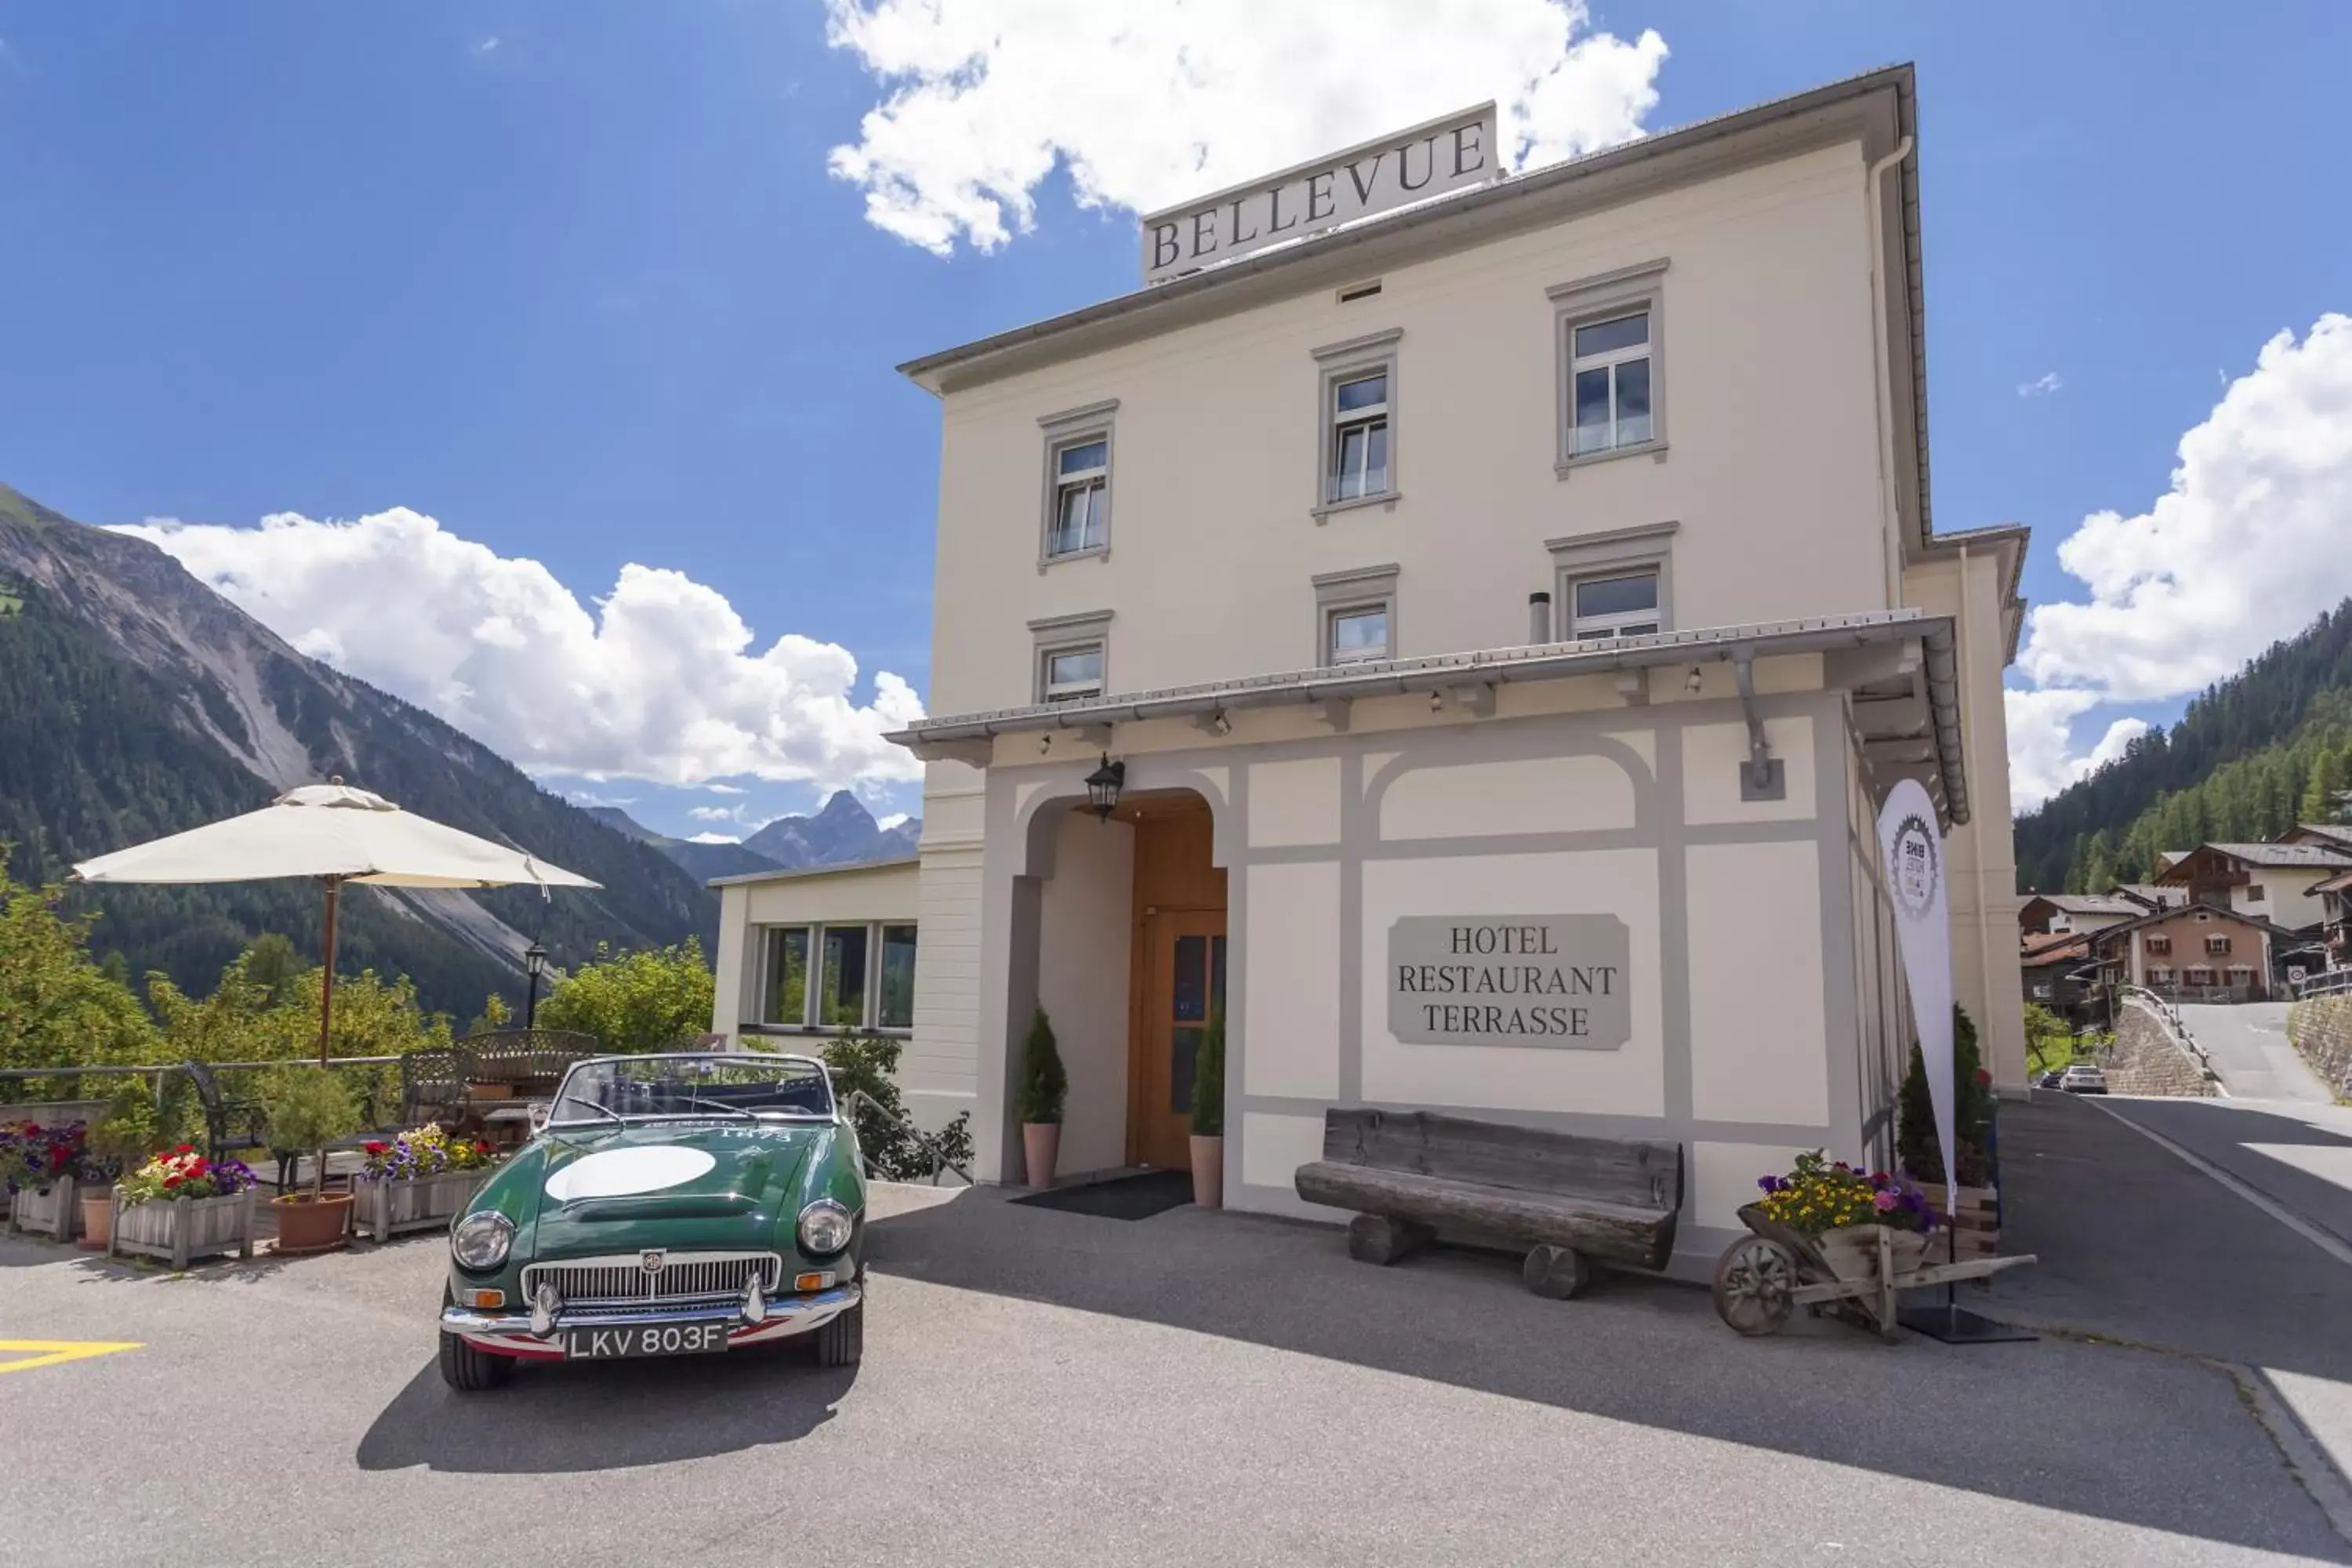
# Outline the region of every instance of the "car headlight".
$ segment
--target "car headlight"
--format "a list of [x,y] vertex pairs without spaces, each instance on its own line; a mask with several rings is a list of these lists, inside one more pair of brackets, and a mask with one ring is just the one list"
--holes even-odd
[[853,1216],[844,1205],[828,1197],[813,1203],[802,1211],[798,1224],[799,1245],[803,1253],[813,1256],[822,1256],[838,1252],[849,1244],[854,1229]]
[[473,1271],[496,1269],[507,1259],[515,1233],[514,1224],[502,1214],[486,1210],[467,1215],[453,1227],[450,1245],[453,1258],[459,1266]]

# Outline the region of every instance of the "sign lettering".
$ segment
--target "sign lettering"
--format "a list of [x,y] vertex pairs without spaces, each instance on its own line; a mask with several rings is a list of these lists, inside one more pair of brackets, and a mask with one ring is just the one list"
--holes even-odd
[[1631,1037],[1630,931],[1622,921],[1605,914],[1401,917],[1389,929],[1389,1032],[1402,1043],[1587,1049],[1620,1049]]
[[1250,183],[1145,216],[1141,221],[1142,280],[1149,285],[1275,244],[1495,178],[1498,174],[1496,104],[1488,102]]

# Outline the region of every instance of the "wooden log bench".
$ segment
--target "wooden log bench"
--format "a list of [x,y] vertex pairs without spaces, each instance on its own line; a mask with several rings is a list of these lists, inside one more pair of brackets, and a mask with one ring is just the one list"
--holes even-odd
[[1536,1294],[1566,1300],[1583,1290],[1599,1261],[1659,1270],[1670,1258],[1684,1187],[1684,1160],[1679,1143],[1592,1137],[1430,1113],[1334,1108],[1327,1111],[1324,1160],[1298,1167],[1294,1180],[1298,1195],[1311,1203],[1358,1211],[1349,1228],[1349,1255],[1364,1262],[1391,1264],[1437,1239],[1527,1249],[1522,1279]]

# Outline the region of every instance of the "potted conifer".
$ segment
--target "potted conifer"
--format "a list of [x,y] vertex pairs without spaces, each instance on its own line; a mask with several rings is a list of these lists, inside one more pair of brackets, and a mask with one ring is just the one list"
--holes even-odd
[[1213,1010],[1195,1058],[1192,1100],[1190,1149],[1194,1203],[1199,1206],[1211,1209],[1222,1207],[1225,1035],[1225,1022],[1223,1008]]
[[1058,1141],[1067,1096],[1067,1078],[1046,1013],[1037,1007],[1024,1048],[1020,1095],[1025,1173],[1028,1186],[1040,1188],[1052,1186],[1058,1152]]
[[284,1157],[303,1152],[312,1155],[314,1169],[309,1191],[278,1195],[270,1204],[278,1226],[278,1251],[284,1252],[323,1250],[341,1246],[352,1198],[351,1193],[329,1194],[324,1189],[327,1147],[360,1131],[361,1116],[349,1089],[325,1067],[304,1063],[278,1068],[266,1081],[260,1093],[271,1143]]

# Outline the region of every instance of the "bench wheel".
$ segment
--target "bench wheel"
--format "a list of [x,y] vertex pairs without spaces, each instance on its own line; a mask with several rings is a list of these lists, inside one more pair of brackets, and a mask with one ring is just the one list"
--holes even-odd
[[1798,1264],[1783,1247],[1759,1237],[1750,1236],[1734,1241],[1721,1256],[1713,1277],[1712,1295],[1717,1312],[1726,1324],[1743,1335],[1756,1337],[1776,1333],[1785,1323],[1792,1312],[1792,1294],[1799,1285]]
[[1527,1253],[1523,1265],[1523,1279],[1528,1290],[1539,1296],[1558,1300],[1572,1299],[1582,1292],[1591,1280],[1592,1268],[1581,1255],[1570,1248],[1543,1243],[1533,1247]]

